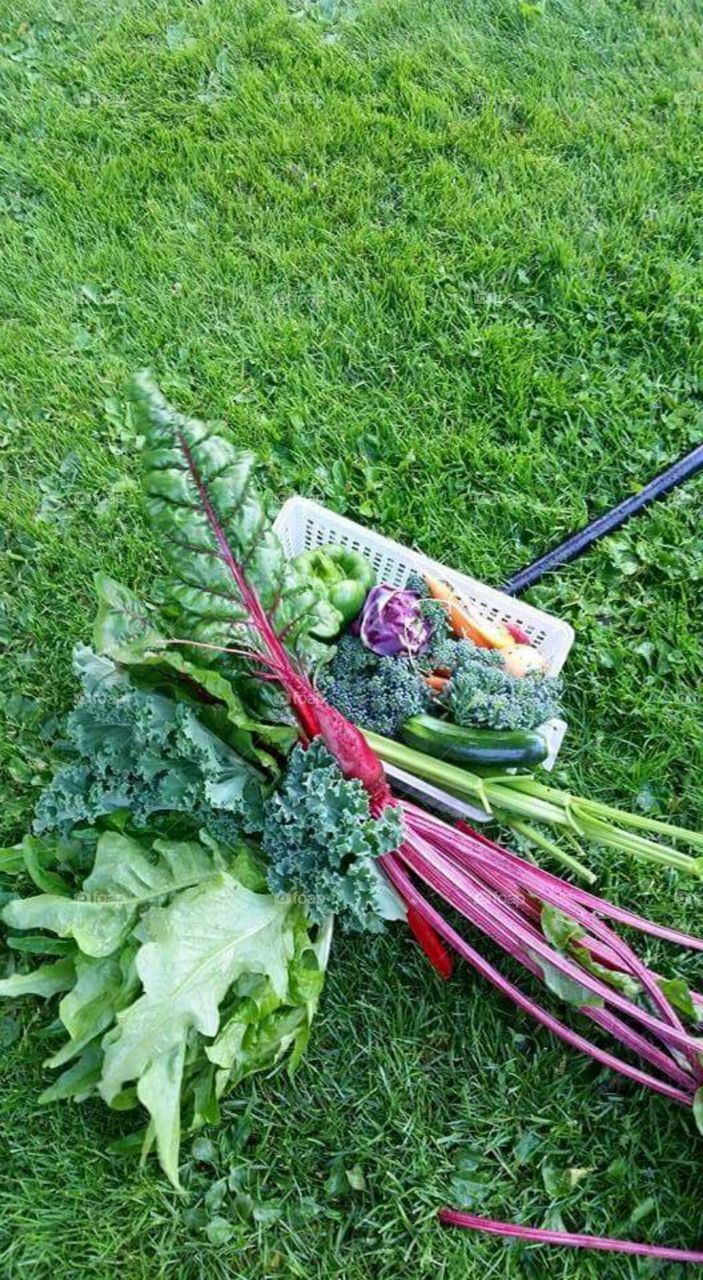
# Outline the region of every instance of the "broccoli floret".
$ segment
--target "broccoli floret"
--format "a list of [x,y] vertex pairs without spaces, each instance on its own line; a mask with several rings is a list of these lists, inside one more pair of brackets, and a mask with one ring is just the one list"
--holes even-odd
[[411,572],[403,589],[416,592],[420,597],[429,598],[429,589],[424,578],[421,574],[415,572]]
[[417,662],[411,658],[378,656],[366,648],[358,637],[348,633],[340,638],[334,660],[319,674],[319,685],[326,698],[347,718],[361,727],[388,737],[394,736],[405,720],[427,709],[431,699]]
[[441,697],[453,721],[459,725],[488,727],[498,729],[532,729],[559,713],[560,681],[541,672],[533,672],[521,677],[513,677],[505,669],[503,658],[499,651],[478,648],[466,639],[455,644],[455,662],[450,680]]
[[418,662],[424,671],[433,672],[441,670],[452,671],[457,661],[457,652],[460,642],[454,636],[448,621],[446,603],[432,598],[424,598],[421,603],[422,614],[430,623],[432,630],[430,640],[425,650],[418,657]]

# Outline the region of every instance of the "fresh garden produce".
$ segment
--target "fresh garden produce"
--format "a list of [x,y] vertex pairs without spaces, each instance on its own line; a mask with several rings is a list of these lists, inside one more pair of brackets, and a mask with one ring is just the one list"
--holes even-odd
[[532,645],[528,636],[519,627],[499,621],[489,621],[462,601],[448,585],[431,576],[426,576],[425,583],[431,598],[441,604],[451,631],[458,639],[469,641],[478,648],[502,651],[504,655],[506,668],[515,676],[521,676],[530,671],[543,671],[545,667],[544,659]]
[[386,585],[380,585],[372,589],[365,603],[360,622],[359,633],[364,645],[373,653],[383,656],[414,656],[424,653],[430,638],[431,628],[421,609],[421,596],[412,590],[394,588]]
[[318,684],[328,701],[350,720],[361,727],[389,736],[394,736],[405,721],[429,707],[431,694],[417,666],[407,657],[379,656],[365,646],[360,637],[347,633],[340,638],[334,659],[320,670]]
[[424,581],[431,598],[440,604],[452,634],[459,639],[468,641],[479,649],[497,650],[502,654],[504,670],[512,676],[517,677],[545,671],[546,664],[541,654],[532,646],[529,636],[519,627],[509,622],[489,621],[459,599],[451,588],[434,577],[427,576]]
[[292,752],[283,782],[266,802],[261,846],[268,859],[268,886],[274,894],[291,894],[306,903],[309,920],[319,924],[332,914],[344,928],[377,932],[383,929],[383,919],[404,917],[404,906],[379,869],[378,858],[393,851],[402,840],[401,811],[388,805],[377,818],[371,815],[368,793],[357,779],[346,779],[321,739],[317,738],[304,750],[297,745]]
[[115,812],[128,811],[136,827],[147,828],[160,813],[185,813],[215,835],[234,844],[243,832],[261,829],[264,772],[204,726],[209,709],[201,707],[199,717],[194,706],[133,685],[125,672],[104,655],[100,657],[84,646],[76,646],[73,665],[84,694],[66,722],[70,761],[58,769],[36,807],[35,832],[69,834],[76,825],[92,823]]
[[[400,590],[381,585],[370,592],[359,623],[340,638],[334,660],[320,672],[319,685],[332,705],[360,727],[388,736],[399,736],[411,745],[420,745],[400,731],[405,721],[430,707],[438,715],[444,712],[449,741],[452,725],[512,731],[534,729],[559,713],[560,682],[538,670],[517,678],[507,672],[505,659],[515,651],[534,652],[522,643],[501,651],[477,647],[471,640],[455,638],[449,626],[443,603],[427,596],[423,581],[414,577],[408,589]],[[504,742],[494,735],[484,761],[470,754],[447,758],[467,763],[528,764],[544,760],[547,754],[543,739],[529,738],[522,742],[522,752],[516,755],[516,739],[507,732]]]
[[416,715],[401,724],[399,734],[401,740],[409,746],[455,764],[493,766],[501,768],[538,764],[546,758],[548,749],[545,738],[537,732],[521,730],[511,732],[466,728],[431,715]]
[[[146,509],[169,575],[158,605],[144,605],[130,590],[101,577],[95,655],[80,648],[76,660],[84,694],[69,723],[69,755],[37,806],[37,831],[56,833],[38,847],[32,837],[3,859],[17,877],[23,866],[42,892],[10,900],[2,916],[21,946],[47,930],[46,963],[29,973],[24,962],[0,984],[0,995],[63,994],[58,1011],[70,1039],[51,1062],[65,1070],[44,1098],[99,1096],[118,1111],[142,1107],[148,1116],[142,1149],[154,1147],[169,1178],[178,1186],[180,1134],[216,1120],[219,1097],[246,1075],[288,1057],[294,1067],[305,1046],[327,964],[333,912],[347,928],[377,930],[384,921],[404,919],[442,978],[450,976],[452,950],[565,1043],[689,1108],[703,1128],[702,995],[651,970],[606,920],[700,951],[703,941],[647,920],[571,885],[468,829],[460,829],[393,795],[380,758],[395,753],[488,804],[532,822],[553,821],[631,852],[655,850],[661,862],[698,872],[698,861],[624,828],[703,843],[703,838],[571,797],[522,776],[485,779],[354,726],[322,693],[333,626],[328,595],[309,575],[286,563],[255,486],[252,457],[233,448],[215,429],[175,413],[144,374],[131,389],[138,429],[142,436]],[[405,665],[429,698],[418,656],[431,636],[417,593],[397,592],[367,600],[368,628],[339,646],[350,658],[365,637],[405,637],[399,657],[371,653],[376,661]],[[615,1042],[614,1050],[592,1041],[499,971],[476,947],[483,935],[526,971],[528,982],[571,1006]],[[277,690],[286,710],[256,719],[260,686]],[[460,917],[470,924],[475,946],[457,930]],[[653,1246],[631,1246],[656,1256],[668,1253]]]
[[[540,671],[532,671],[518,678],[506,669],[506,659],[503,652],[478,648],[469,641],[460,641],[454,644],[454,661],[449,671],[449,679],[440,692],[440,702],[446,707],[451,719],[459,725],[511,730],[532,729],[559,714],[560,681]],[[528,652],[527,646],[516,646],[516,651],[523,649]]]
[[489,621],[470,609],[467,604],[459,600],[452,588],[434,577],[428,576],[424,580],[432,598],[442,603],[451,629],[456,637],[471,640],[476,646],[494,649],[509,648],[516,642],[510,632],[502,623]]
[[308,580],[319,593],[340,616],[339,631],[359,614],[369,591],[376,584],[374,571],[362,554],[336,546],[329,546],[304,552],[294,558],[293,565],[303,580]]
[[[568,851],[542,834],[541,826],[554,827],[560,836],[589,840],[598,845],[627,853],[636,858],[673,868],[703,879],[703,856],[691,856],[671,846],[679,843],[703,850],[703,834],[639,814],[634,814],[545,785],[527,773],[482,776],[401,743],[364,730],[364,736],[380,758],[448,791],[453,795],[478,803],[490,814],[523,832],[535,844],[580,872],[582,868]],[[662,836],[667,843],[663,844],[649,836]]]

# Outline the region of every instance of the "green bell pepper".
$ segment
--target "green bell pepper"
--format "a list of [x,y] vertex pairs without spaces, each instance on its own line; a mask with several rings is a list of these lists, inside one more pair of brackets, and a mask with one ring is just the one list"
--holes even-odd
[[367,590],[361,582],[353,579],[343,579],[330,586],[328,596],[330,604],[339,611],[345,624],[351,622],[357,615],[363,607],[367,594]]
[[376,575],[374,569],[366,558],[361,552],[347,549],[341,546],[331,545],[324,549],[324,554],[339,568],[341,579],[351,579],[361,582],[368,592],[376,583]]
[[326,584],[330,584],[340,580],[341,575],[337,566],[324,549],[315,548],[302,553],[295,557],[293,564],[304,577]]
[[374,570],[362,554],[333,545],[302,552],[292,561],[295,567],[328,601],[340,616],[340,630],[355,618],[362,608],[368,592],[376,582]]

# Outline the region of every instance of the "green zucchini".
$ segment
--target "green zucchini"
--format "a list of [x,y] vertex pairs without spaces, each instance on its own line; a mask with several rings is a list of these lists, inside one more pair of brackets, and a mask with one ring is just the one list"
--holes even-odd
[[468,766],[483,765],[502,767],[516,767],[538,764],[548,756],[546,740],[538,731],[516,730],[499,730],[463,727],[430,715],[421,714],[412,717],[401,726],[398,737],[407,745],[434,757],[445,759],[455,764]]

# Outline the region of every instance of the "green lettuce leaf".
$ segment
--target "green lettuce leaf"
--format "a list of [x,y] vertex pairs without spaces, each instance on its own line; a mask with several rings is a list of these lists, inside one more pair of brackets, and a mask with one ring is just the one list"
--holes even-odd
[[16,998],[27,995],[36,995],[47,998],[71,988],[75,980],[75,970],[73,958],[65,957],[55,962],[46,964],[26,974],[15,974],[0,981],[0,995],[9,998]]
[[106,832],[99,838],[94,868],[77,897],[43,894],[31,898],[11,900],[4,908],[1,919],[12,928],[24,930],[45,929],[63,938],[72,937],[86,956],[98,958],[111,955],[125,940],[144,905],[198,883],[217,870],[219,862],[213,851],[196,842],[156,841],[153,846],[154,862],[144,851],[138,841],[114,832]]
[[[270,979],[262,975],[245,974],[236,984],[229,1002],[234,1007],[223,1015],[220,1033],[206,1050],[207,1056],[219,1069],[216,1080],[216,1092],[218,1097],[253,1072],[273,1067],[282,1058],[288,1054],[289,1072],[294,1071],[306,1046],[324,981],[324,965],[319,946],[312,946],[302,914],[294,914],[294,954],[289,965],[289,986],[284,998],[276,991]],[[331,928],[331,919],[325,928]]]
[[47,928],[72,941],[25,934],[29,952],[49,951],[55,940],[72,949],[70,955],[0,982],[0,996],[62,995],[58,1012],[69,1038],[44,1065],[63,1071],[41,1096],[42,1103],[101,1095],[112,1109],[124,1110],[143,1105],[151,1116],[142,1150],[145,1155],[154,1143],[168,1176],[177,1184],[181,1125],[191,1129],[218,1119],[218,1098],[253,1071],[274,1067],[287,1053],[290,1070],[296,1065],[308,1039],[328,960],[331,920],[312,943],[301,906],[268,894],[265,867],[257,851],[243,844],[230,851],[202,832],[201,842],[141,841],[111,830],[98,839],[93,867],[77,896],[46,894],[8,903],[4,915],[18,927]]
[[102,1058],[102,1051],[99,1045],[91,1044],[61,1076],[39,1096],[39,1103],[44,1104],[51,1103],[64,1099],[83,1100],[93,1095],[100,1077]]
[[138,929],[142,944],[136,961],[144,994],[117,1017],[117,1027],[106,1036],[100,1093],[109,1104],[128,1081],[136,1080],[139,1099],[151,1114],[160,1161],[174,1185],[178,1185],[178,1156],[182,1077],[187,1038],[193,1030],[211,1038],[219,1031],[219,1007],[231,985],[244,974],[265,974],[278,998],[284,999],[288,991],[288,968],[295,946],[290,907],[270,896],[252,893],[226,872],[220,872],[211,882],[180,894],[168,907],[149,910]]
[[116,1014],[134,998],[139,987],[135,961],[137,947],[135,942],[128,942],[118,953],[105,957],[95,958],[79,953],[75,959],[76,983],[59,1003],[59,1015],[70,1038],[44,1065],[55,1069],[62,1066],[85,1050],[87,1046],[113,1024]]

